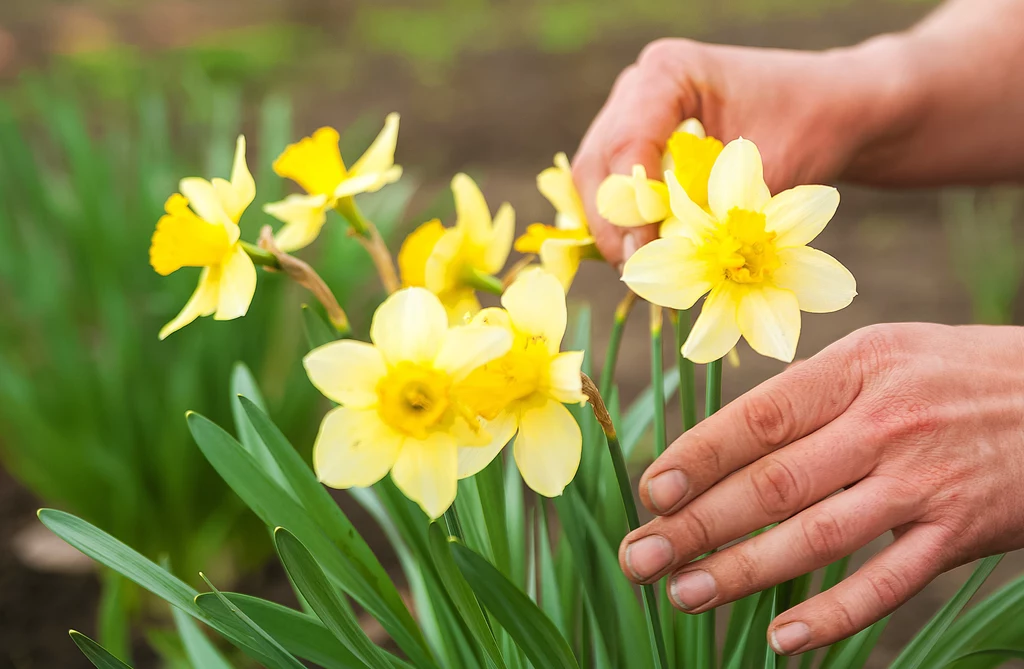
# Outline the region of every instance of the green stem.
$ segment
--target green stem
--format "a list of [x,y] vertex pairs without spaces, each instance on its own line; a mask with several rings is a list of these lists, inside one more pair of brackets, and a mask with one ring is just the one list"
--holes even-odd
[[499,278],[475,269],[469,269],[465,278],[466,283],[478,290],[500,296],[504,290],[502,282]]
[[248,242],[240,241],[239,243],[241,247],[251,259],[255,265],[269,267],[273,269],[280,269],[280,264],[273,254]]
[[675,328],[676,343],[676,355],[680,381],[679,388],[679,398],[684,432],[695,426],[697,422],[696,401],[695,368],[694,363],[682,356],[682,347],[689,335],[691,328],[691,317],[688,310],[673,312],[672,317]]
[[449,536],[454,537],[460,541],[464,541],[464,538],[461,525],[455,503],[454,501],[451,506],[446,510],[443,516],[447,526]]
[[340,198],[335,205],[335,210],[347,220],[355,233],[360,236],[367,239],[371,238],[371,228],[372,224],[365,218],[352,196]]
[[659,456],[667,449],[666,406],[664,387],[664,367],[662,337],[662,324],[663,320],[661,307],[652,304],[650,307],[651,311],[650,333],[651,345],[651,373],[654,404],[654,432],[655,436],[654,447],[655,457]]
[[706,371],[705,417],[709,417],[719,410],[722,404],[721,390],[722,374],[722,360],[720,359],[707,364]]
[[621,344],[624,328],[636,298],[634,293],[628,292],[626,296],[622,299],[616,309],[613,325],[600,378],[600,392],[603,397],[610,397],[614,380],[614,373]]

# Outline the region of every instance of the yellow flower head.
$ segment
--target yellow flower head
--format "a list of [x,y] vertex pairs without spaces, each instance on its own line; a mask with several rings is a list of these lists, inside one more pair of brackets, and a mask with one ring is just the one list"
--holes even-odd
[[599,214],[614,225],[626,227],[636,227],[663,221],[669,214],[668,194],[664,183],[647,177],[645,168],[641,165],[634,165],[632,175],[610,174],[599,186],[596,196],[597,205]]
[[273,164],[274,170],[279,176],[293,180],[306,191],[306,195],[290,195],[282,201],[265,205],[264,211],[285,223],[274,239],[281,250],[289,252],[303,248],[316,239],[326,219],[326,213],[344,198],[367,192],[374,192],[400,178],[403,169],[393,163],[399,127],[399,114],[393,113],[387,116],[383,129],[367,150],[348,170],[345,166],[338,146],[339,134],[335,129],[327,127],[318,129],[313,135],[287,147]]
[[444,228],[439,221],[431,221],[422,225],[407,237],[400,250],[398,260],[403,282],[407,286],[423,286],[438,296],[448,311],[452,324],[461,323],[481,309],[474,290],[474,277],[480,275],[495,275],[503,268],[511,250],[514,231],[514,211],[508,203],[503,203],[492,220],[489,208],[480,190],[470,177],[460,173],[453,178],[451,185],[454,196],[457,219],[454,228]]
[[674,309],[689,309],[703,294],[710,293],[682,351],[687,358],[702,364],[725,356],[742,335],[758,353],[785,361],[793,360],[800,331],[800,310],[822,314],[846,307],[857,293],[855,279],[846,268],[828,254],[805,246],[825,228],[839,205],[839,195],[835,188],[813,185],[799,186],[772,197],[764,183],[761,156],[752,142],[741,138],[727,144],[714,164],[708,185],[709,212],[696,205],[671,172],[666,173],[673,213],[680,223],[680,235],[661,238],[641,248],[625,265],[622,278],[633,291],[650,302]]
[[183,267],[203,267],[197,288],[181,312],[159,332],[161,340],[201,316],[213,315],[216,320],[229,320],[245,315],[255,292],[256,272],[254,264],[238,242],[240,234],[238,223],[242,214],[255,197],[255,183],[246,165],[244,137],[238,137],[231,181],[215,178],[212,182],[199,178],[186,178],[179,183],[180,193],[173,194],[165,204],[165,215],[159,220],[151,241],[150,263],[159,274],[167,275]]
[[712,168],[723,148],[722,142],[716,138],[703,136],[703,127],[699,135],[685,131],[676,131],[670,138],[667,145],[668,150],[667,154],[671,159],[672,170],[680,184],[690,197],[692,201],[707,210],[708,206],[708,182]]
[[442,515],[456,497],[459,449],[492,449],[492,441],[508,442],[508,432],[492,432],[460,398],[462,385],[474,369],[507,353],[513,338],[504,328],[481,325],[448,326],[447,313],[435,295],[422,288],[407,288],[394,293],[382,303],[373,317],[370,336],[372,344],[348,340],[329,343],[310,352],[303,361],[311,382],[326,396],[341,405],[325,416],[314,446],[314,467],[320,480],[333,488],[372,486],[390,471],[395,484],[433,519]]
[[[583,351],[559,352],[566,325],[565,295],[559,280],[540,268],[524,271],[502,296],[503,309],[491,308],[482,311],[473,319],[472,324],[498,326],[513,336],[512,347],[506,354],[470,374],[462,388],[467,402],[499,433],[515,434],[514,457],[525,481],[535,491],[549,497],[558,496],[574,476],[580,462],[582,439],[578,424],[563,404],[584,402],[580,373],[584,355]],[[459,478],[473,475],[485,467],[503,447],[495,441],[490,448],[462,449],[459,461]]]
[[567,291],[577,271],[582,257],[598,257],[593,237],[590,232],[583,204],[574,183],[569,162],[565,153],[558,153],[554,159],[554,166],[546,169],[537,176],[538,189],[551,203],[556,210],[555,225],[551,226],[537,223],[528,226],[526,233],[515,241],[515,250],[521,253],[539,254],[543,268],[556,276]]

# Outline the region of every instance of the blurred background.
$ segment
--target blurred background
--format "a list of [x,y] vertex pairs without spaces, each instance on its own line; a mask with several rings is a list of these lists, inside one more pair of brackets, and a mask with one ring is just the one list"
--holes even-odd
[[[280,198],[285,187],[269,167],[284,144],[325,124],[343,129],[343,151],[352,159],[367,145],[389,110],[403,113],[398,155],[408,177],[364,203],[387,233],[394,236],[451,207],[446,184],[459,169],[478,177],[493,209],[504,199],[515,204],[519,226],[553,218],[549,206],[535,190],[535,176],[560,149],[572,153],[619,71],[653,38],[675,36],[748,45],[817,49],[854,43],[876,33],[907,28],[937,4],[930,0],[693,0],[687,2],[590,0],[4,0],[0,5],[0,529],[0,667],[87,667],[65,633],[69,627],[135,648],[136,666],[156,666],[166,612],[152,610],[133,588],[102,573],[40,528],[33,511],[55,505],[81,515],[152,557],[164,557],[188,580],[201,568],[246,593],[287,593],[283,574],[266,565],[270,548],[264,531],[207,466],[185,431],[183,412],[192,408],[228,425],[231,412],[229,379],[234,361],[245,361],[266,391],[270,412],[295,443],[309,449],[324,407],[301,371],[303,293],[264,272],[250,316],[227,324],[204,319],[160,344],[155,335],[195,288],[193,272],[162,279],[148,267],[147,245],[164,200],[182,175],[227,176],[236,133],[246,132],[261,203]],[[858,277],[860,297],[843,313],[806,317],[799,355],[805,357],[862,325],[887,321],[1015,323],[1021,260],[1016,244],[1022,217],[1020,194],[1014,190],[884,193],[845,187],[839,215],[817,244],[843,261]],[[311,257],[362,329],[379,291],[361,249],[332,226]],[[881,667],[965,577],[947,574],[899,613],[887,632],[876,665]],[[573,299],[593,302],[598,355],[622,289],[609,267],[589,262],[575,283]],[[646,318],[638,313],[628,331],[618,374],[626,398],[649,383]],[[728,400],[782,368],[741,348],[741,367],[725,371]],[[266,218],[253,206],[243,221],[243,236],[253,239]],[[1022,561],[1008,559],[984,592],[1021,570]]]

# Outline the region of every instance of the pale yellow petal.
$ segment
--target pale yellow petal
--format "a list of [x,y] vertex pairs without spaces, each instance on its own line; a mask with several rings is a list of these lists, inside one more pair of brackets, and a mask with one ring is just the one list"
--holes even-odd
[[351,340],[339,340],[316,348],[304,357],[303,364],[310,380],[319,391],[331,400],[350,408],[370,408],[378,403],[377,387],[388,371],[382,354],[372,344]]
[[553,357],[549,369],[549,376],[547,392],[551,398],[563,403],[582,403],[586,398],[582,391],[581,371],[585,353],[581,351],[569,351],[560,353]]
[[399,180],[403,173],[402,166],[393,166],[381,172],[371,172],[348,176],[334,189],[333,196],[339,198],[370,192],[376,192],[384,186]]
[[659,237],[688,236],[690,231],[689,227],[683,224],[678,218],[673,215],[663,221],[659,227]]
[[306,247],[317,238],[326,220],[327,195],[305,195],[293,194],[278,202],[266,204],[263,211],[286,224],[275,234],[275,242],[280,250],[289,253]]
[[505,292],[501,299],[502,306],[506,309],[517,332],[533,337],[542,337],[550,353],[557,353],[566,328],[567,316],[564,291],[558,279],[550,273],[538,269],[522,273]]
[[686,191],[680,184],[675,173],[670,171],[665,173],[665,178],[669,194],[671,211],[674,218],[678,220],[678,228],[674,231],[696,242],[704,235],[714,230],[718,224],[706,211],[692,200]]
[[504,412],[491,421],[485,421],[482,427],[490,436],[490,440],[486,445],[478,446],[461,446],[458,450],[458,479],[470,477],[480,472],[495,458],[514,436],[517,429],[517,418],[512,412]]
[[398,113],[392,112],[386,117],[384,127],[363,155],[351,166],[350,174],[357,175],[376,173],[382,173],[390,169],[394,164],[394,156],[397,144],[400,117]]
[[392,469],[392,480],[407,497],[417,503],[432,520],[440,517],[451,505],[457,494],[458,458],[456,443],[450,435],[440,432],[431,434],[426,440],[406,439]]
[[[580,265],[581,255],[581,247],[586,245],[579,240],[551,238],[544,241],[541,246],[539,256],[544,269],[555,276],[563,286],[563,290],[568,291]],[[593,244],[593,238],[587,238],[590,244]]]
[[475,292],[468,288],[455,291],[443,293],[440,297],[448,315],[448,321],[451,326],[465,325],[476,314],[480,311],[481,306]]
[[633,184],[636,195],[637,208],[642,219],[649,224],[664,220],[669,214],[669,197],[666,185],[661,182],[647,178],[646,169],[641,165],[635,165],[633,169]]
[[484,251],[483,265],[479,269],[484,272],[492,275],[500,273],[504,266],[511,251],[515,232],[515,215],[512,206],[508,203],[503,203],[499,208],[494,218],[491,237]]
[[582,437],[579,426],[568,410],[559,402],[551,400],[524,409],[521,415],[518,432],[514,445],[515,460],[524,480],[530,488],[542,495],[549,497],[559,496],[574,477],[580,462],[582,446]]
[[717,159],[711,171],[708,186],[708,197],[710,208],[720,220],[725,220],[730,210],[736,208],[757,212],[761,211],[771,198],[763,177],[763,169],[761,157],[755,145],[749,140],[739,138],[726,145]]
[[632,177],[619,174],[611,174],[605,178],[597,190],[596,197],[598,212],[601,216],[614,225],[622,227],[636,227],[648,224],[642,215],[637,204],[636,194]]
[[246,159],[246,146],[245,137],[241,135],[237,139],[235,157],[230,182],[215,178],[212,183],[221,203],[222,208],[231,220],[237,223],[246,209],[255,198],[256,188],[254,180],[247,166]]
[[223,265],[219,289],[217,309],[214,315],[214,320],[229,320],[245,316],[255,293],[257,278],[256,268],[252,260],[240,246],[236,246],[234,251]]
[[554,159],[554,167],[550,167],[541,172],[537,178],[537,188],[552,205],[558,214],[560,222],[559,227],[586,228],[586,216],[582,201],[577,190],[572,176],[571,167],[565,153],[558,153]]
[[403,436],[386,425],[380,418],[375,409],[355,409],[347,407],[337,407],[326,415],[321,425],[313,450],[313,464],[318,479],[324,484],[337,489],[371,486],[383,478],[393,466],[401,449]]
[[464,257],[464,251],[467,246],[466,235],[463,230],[456,228],[443,228],[428,255],[424,269],[424,283],[425,287],[436,294],[454,290],[461,285],[462,274],[465,268]]
[[816,313],[828,313],[837,311],[848,306],[856,295],[856,281],[851,272],[837,260],[828,254],[809,247],[802,246],[781,249],[777,255],[782,265],[772,273],[772,281],[778,287],[795,293],[801,310]]
[[638,249],[625,263],[622,273],[622,279],[637,295],[654,304],[675,309],[689,309],[704,294],[711,290],[715,278],[709,265],[699,257],[696,246],[686,237],[674,236],[655,240]]
[[832,187],[816,185],[803,185],[784,191],[773,197],[764,209],[766,220],[766,229],[777,234],[775,242],[777,248],[802,246],[813,240],[825,227],[834,215],[838,207],[840,199],[838,190]]
[[754,350],[760,354],[790,363],[794,358],[801,327],[800,309],[797,298],[793,292],[768,285],[763,285],[747,290],[740,301],[738,316],[740,331]]
[[447,372],[455,382],[460,381],[475,369],[504,355],[511,347],[513,339],[512,335],[506,328],[482,325],[464,325],[451,328],[445,333],[443,342],[434,362],[434,367]]
[[699,364],[705,364],[722,358],[735,346],[740,336],[738,317],[739,303],[746,289],[730,281],[723,281],[713,289],[706,300],[689,336],[684,344],[682,352],[686,358]]
[[422,288],[410,287],[398,291],[390,296],[377,308],[371,323],[370,338],[379,349],[388,363],[392,365],[405,361],[426,364],[432,363],[441,347],[448,327],[448,319],[445,309],[434,294]]
[[451,186],[454,197],[456,212],[456,227],[462,230],[472,244],[479,246],[484,246],[490,241],[492,225],[492,221],[489,208],[483,195],[476,183],[467,174],[459,173],[452,179]]
[[470,323],[472,325],[483,325],[499,327],[512,331],[512,323],[507,312],[503,309],[495,307],[489,307],[480,311],[474,315]]
[[690,134],[699,138],[703,138],[707,137],[706,131],[700,120],[694,117],[690,117],[678,126],[676,131]]
[[[196,177],[186,177],[179,182],[179,189],[199,217],[208,222],[223,225],[227,227],[234,224],[224,210],[219,197],[212,183],[204,179]],[[237,238],[229,240],[233,243]]]
[[179,314],[162,328],[158,334],[161,341],[174,332],[193,322],[198,317],[211,315],[216,309],[219,289],[220,267],[202,269],[197,288]]

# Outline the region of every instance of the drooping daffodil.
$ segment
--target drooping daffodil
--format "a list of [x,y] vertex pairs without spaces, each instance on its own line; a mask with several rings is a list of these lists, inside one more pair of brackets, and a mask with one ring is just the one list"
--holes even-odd
[[[574,476],[580,463],[582,439],[579,426],[563,403],[580,403],[586,401],[581,389],[582,351],[559,352],[567,317],[564,292],[557,278],[538,267],[524,271],[503,294],[500,308],[483,309],[473,320],[474,324],[499,326],[514,336],[512,347],[506,354],[469,375],[462,388],[474,410],[490,422],[494,434],[515,434],[514,457],[525,482],[535,491],[549,497],[559,496]],[[497,439],[490,448],[461,449],[459,460],[459,478],[470,477],[485,467],[502,448]]]
[[328,127],[320,128],[310,136],[288,146],[273,164],[274,173],[297,182],[307,193],[290,195],[281,201],[265,205],[264,211],[286,224],[275,234],[275,243],[281,251],[290,252],[306,247],[316,239],[326,220],[327,212],[357,194],[375,191],[401,178],[402,168],[394,163],[399,125],[399,114],[391,113],[386,118],[383,129],[365,152],[350,168],[346,168],[339,147],[339,134],[335,129]]
[[462,323],[481,309],[475,291],[483,281],[497,282],[493,277],[503,268],[511,251],[514,233],[514,211],[508,203],[503,203],[492,219],[486,200],[475,182],[468,175],[460,173],[451,182],[456,211],[456,225],[447,229],[436,219],[423,224],[407,237],[400,250],[397,260],[404,286],[423,286],[437,295],[446,309],[453,324]]
[[586,257],[599,258],[594,239],[590,231],[583,204],[572,177],[571,167],[565,153],[558,153],[554,159],[554,165],[541,172],[537,178],[537,187],[556,210],[555,226],[534,223],[528,226],[526,233],[515,241],[515,250],[521,253],[538,255],[545,270],[553,274],[567,291],[578,269],[581,259]]
[[707,292],[708,296],[681,353],[696,363],[707,363],[725,356],[742,335],[757,353],[785,361],[793,360],[800,332],[800,311],[823,313],[839,310],[850,304],[856,294],[856,281],[850,272],[832,256],[806,246],[824,229],[840,204],[837,189],[818,185],[801,185],[772,196],[764,182],[761,157],[754,143],[742,138],[729,143],[720,154],[711,171],[708,187],[709,212],[696,204],[671,171],[666,173],[673,213],[681,225],[680,234],[653,241],[637,251],[624,265],[622,280],[642,298],[662,306],[680,310],[689,308]]
[[303,361],[311,382],[326,396],[341,405],[325,415],[312,453],[316,474],[323,483],[335,488],[371,486],[390,472],[394,483],[432,518],[440,517],[456,498],[460,448],[492,450],[492,441],[508,442],[507,430],[493,435],[463,400],[461,387],[476,368],[506,354],[512,343],[512,336],[505,328],[483,325],[448,326],[447,313],[435,295],[422,288],[405,288],[388,297],[373,315],[370,334],[372,344],[350,340],[332,342],[311,351]]
[[152,238],[149,252],[151,265],[157,273],[166,276],[183,267],[202,267],[197,288],[180,313],[160,330],[159,338],[163,339],[202,316],[214,315],[215,320],[231,320],[245,315],[255,292],[257,278],[254,264],[239,242],[240,232],[238,223],[243,213],[255,197],[255,183],[246,163],[246,146],[244,136],[237,139],[235,158],[230,181],[218,178],[208,181],[197,177],[184,178],[179,185],[180,193],[173,194],[165,203],[165,213],[159,220]]

